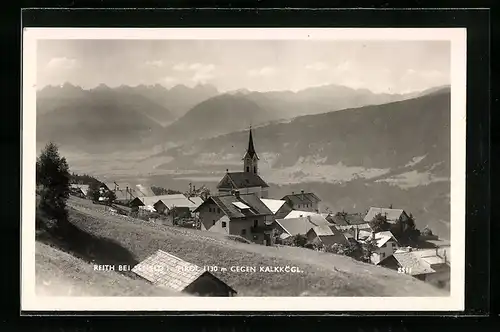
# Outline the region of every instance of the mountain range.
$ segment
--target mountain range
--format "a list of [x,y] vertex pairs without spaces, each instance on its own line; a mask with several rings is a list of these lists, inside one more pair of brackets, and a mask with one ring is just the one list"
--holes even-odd
[[[297,117],[287,122],[267,124],[253,128],[254,140],[260,160],[260,173],[270,184],[275,197],[303,189],[312,190],[322,197],[326,205],[338,210],[361,212],[372,205],[386,207],[390,205],[404,208],[415,216],[421,229],[428,224],[436,232],[447,239],[449,232],[450,120],[450,88],[440,88],[418,97],[400,101],[332,112]],[[159,161],[163,158],[167,161],[157,167],[161,170],[186,170],[193,174],[199,172],[200,182],[207,181],[206,174],[214,174],[214,184],[226,169],[237,171],[241,168],[241,158],[244,154],[248,138],[248,129],[207,139],[200,139],[170,149],[154,158]],[[196,176],[190,175],[181,177],[196,181]]]

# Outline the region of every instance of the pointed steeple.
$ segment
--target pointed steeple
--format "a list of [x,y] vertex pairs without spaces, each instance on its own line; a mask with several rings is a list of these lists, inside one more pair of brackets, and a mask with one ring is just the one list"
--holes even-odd
[[[249,134],[249,139],[247,152],[248,156],[250,156],[252,159],[255,155],[256,157],[256,154],[254,146],[252,134],[252,129],[250,125]],[[257,158],[258,160],[258,155]]]
[[248,147],[246,152],[243,158],[244,162],[243,161],[244,172],[250,172],[256,174],[258,173],[258,161],[259,159],[256,153],[253,141],[252,132],[251,128],[250,126]]

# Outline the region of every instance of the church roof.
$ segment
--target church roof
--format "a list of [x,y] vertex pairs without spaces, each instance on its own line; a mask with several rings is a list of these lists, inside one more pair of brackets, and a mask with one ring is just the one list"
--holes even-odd
[[254,173],[250,172],[227,172],[217,186],[218,189],[238,189],[254,187],[259,187],[266,188],[270,186],[258,175]]
[[253,158],[254,156],[258,159],[259,159],[256,153],[253,141],[252,130],[250,127],[249,134],[249,139],[247,151],[245,155],[245,157],[249,156],[247,157]]

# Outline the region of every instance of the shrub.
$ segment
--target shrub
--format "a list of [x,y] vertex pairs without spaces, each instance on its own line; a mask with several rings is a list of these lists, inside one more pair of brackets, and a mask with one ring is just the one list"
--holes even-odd
[[370,225],[373,231],[378,232],[385,231],[389,230],[390,226],[390,225],[387,221],[387,220],[386,216],[379,213],[380,214],[375,215],[373,219],[371,220]]

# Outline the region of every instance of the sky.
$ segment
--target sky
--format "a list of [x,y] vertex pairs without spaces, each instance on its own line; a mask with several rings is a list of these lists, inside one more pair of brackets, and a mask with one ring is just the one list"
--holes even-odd
[[253,91],[298,90],[318,85],[336,84],[356,88],[365,88],[377,93],[402,93],[421,90],[450,83],[450,41],[362,41],[284,40],[72,40],[39,40],[37,46],[37,87],[40,89],[47,85],[58,85],[68,82],[88,89],[103,83],[112,87],[122,85],[135,86],[141,84],[149,85],[160,84],[169,88],[178,84],[193,86],[200,84],[212,84],[222,92],[240,89],[248,89]]

